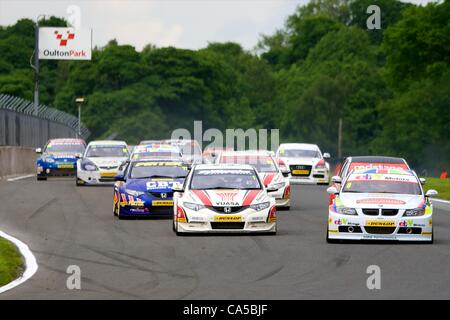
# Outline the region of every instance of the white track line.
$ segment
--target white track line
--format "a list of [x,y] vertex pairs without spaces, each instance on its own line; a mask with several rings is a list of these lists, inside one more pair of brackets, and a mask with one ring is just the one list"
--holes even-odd
[[28,178],[36,176],[33,174],[29,174],[31,175],[26,175],[13,178],[10,178],[6,180],[10,182],[19,180]]
[[434,202],[434,201],[443,203],[450,204],[450,201],[441,199],[433,199],[430,201]]
[[0,287],[0,293],[5,292],[23,283],[34,275],[38,269],[38,265],[35,257],[32,253],[27,245],[21,241],[1,231],[0,232],[0,237],[4,238],[15,244],[24,258],[25,260],[25,272],[17,279],[11,282],[4,286]]

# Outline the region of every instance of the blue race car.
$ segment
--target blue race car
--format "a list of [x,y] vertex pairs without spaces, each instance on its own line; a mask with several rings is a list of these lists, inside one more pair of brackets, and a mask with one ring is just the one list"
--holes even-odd
[[83,154],[86,147],[85,140],[79,139],[65,138],[67,139],[50,139],[45,146],[43,152],[41,148],[36,148],[36,153],[41,154],[36,163],[37,175],[37,180],[45,180],[49,177],[58,176],[71,176],[76,174],[76,163],[79,157]]
[[182,186],[189,171],[188,165],[182,162],[169,160],[152,159],[150,160],[137,160],[129,162],[122,175],[116,176],[116,181],[114,188],[113,213],[121,219],[127,217],[173,217],[173,187]]

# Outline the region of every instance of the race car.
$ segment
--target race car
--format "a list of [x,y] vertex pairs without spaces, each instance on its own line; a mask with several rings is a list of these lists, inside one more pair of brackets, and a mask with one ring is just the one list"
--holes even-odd
[[76,182],[77,186],[88,185],[110,185],[114,184],[114,177],[118,174],[120,166],[129,158],[129,152],[126,142],[122,141],[105,140],[103,141],[93,141],[89,143],[82,158],[78,160],[77,165]]
[[81,139],[66,138],[64,139],[50,139],[45,146],[43,152],[41,148],[36,148],[36,153],[42,155],[36,160],[37,180],[47,180],[47,177],[66,176],[75,176],[77,159],[84,153],[86,145],[85,141]]
[[270,155],[268,151],[262,150],[260,151],[227,151],[220,153],[216,159],[217,164],[223,163],[228,164],[248,164],[253,166],[258,172],[265,187],[270,187],[273,191],[269,192],[269,195],[275,198],[277,208],[290,210],[290,198],[291,188],[289,178],[285,178],[274,158]]
[[399,169],[387,169],[374,168],[370,169],[354,169],[343,181],[342,188],[339,190],[332,186],[327,189],[327,193],[333,193],[337,196],[329,207],[329,212],[327,232],[327,242],[334,242],[341,240],[385,240],[433,242],[433,230],[432,219],[433,207],[429,198],[437,195],[437,191],[429,189],[425,195],[420,181],[414,171]]
[[214,163],[221,152],[226,151],[233,151],[233,148],[229,147],[208,147],[206,148],[205,148],[202,154],[203,159],[204,163]]
[[173,228],[177,235],[188,233],[261,233],[276,234],[277,228],[277,221],[275,199],[267,194],[267,190],[256,171],[251,165],[227,164],[200,164],[193,167],[188,176],[182,189],[173,189],[177,191],[174,197]]
[[192,164],[199,164],[203,162],[202,150],[197,140],[179,139],[169,139],[161,141],[164,143],[179,147],[182,153],[183,161]]
[[128,165],[124,173],[115,177],[116,181],[114,188],[113,213],[120,219],[128,217],[159,216],[165,216],[172,217],[173,211],[173,187],[181,187],[189,171],[188,165],[168,159],[166,160],[143,160],[131,161]]
[[140,145],[136,146],[132,153],[130,157],[131,160],[142,159],[147,158],[145,159],[154,158],[167,159],[169,158],[173,160],[182,161],[182,154],[180,149],[176,146],[165,144],[149,144],[147,145]]
[[327,153],[322,154],[318,146],[314,144],[292,143],[286,143],[280,145],[276,153],[276,158],[282,161],[283,164],[288,166],[290,170],[290,175],[289,179],[292,184],[300,183],[311,184],[322,184],[327,185],[329,182],[329,173],[330,169],[329,164],[324,160],[331,156]]
[[[406,169],[410,169],[410,168],[406,161],[402,158],[381,156],[355,156],[351,157],[347,157],[344,162],[339,168],[337,175],[332,177],[332,186],[334,186],[339,190],[341,183],[342,179],[347,176],[348,173],[355,169],[364,169],[377,168],[386,169],[393,168]],[[329,203],[331,204],[334,199],[334,194],[329,194]]]

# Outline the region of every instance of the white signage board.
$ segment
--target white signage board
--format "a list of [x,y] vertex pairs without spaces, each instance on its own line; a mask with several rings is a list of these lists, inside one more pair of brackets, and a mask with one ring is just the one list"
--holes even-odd
[[62,60],[91,60],[92,50],[92,29],[78,29],[59,27],[39,27],[39,59]]

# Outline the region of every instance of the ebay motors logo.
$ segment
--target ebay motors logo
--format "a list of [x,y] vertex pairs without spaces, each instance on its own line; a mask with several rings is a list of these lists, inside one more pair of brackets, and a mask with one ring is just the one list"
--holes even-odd
[[75,37],[75,33],[69,31],[65,32],[68,34],[64,35],[58,31],[54,31],[54,33],[56,37],[57,40],[59,40],[59,46],[66,46],[68,41],[71,40],[73,40]]

